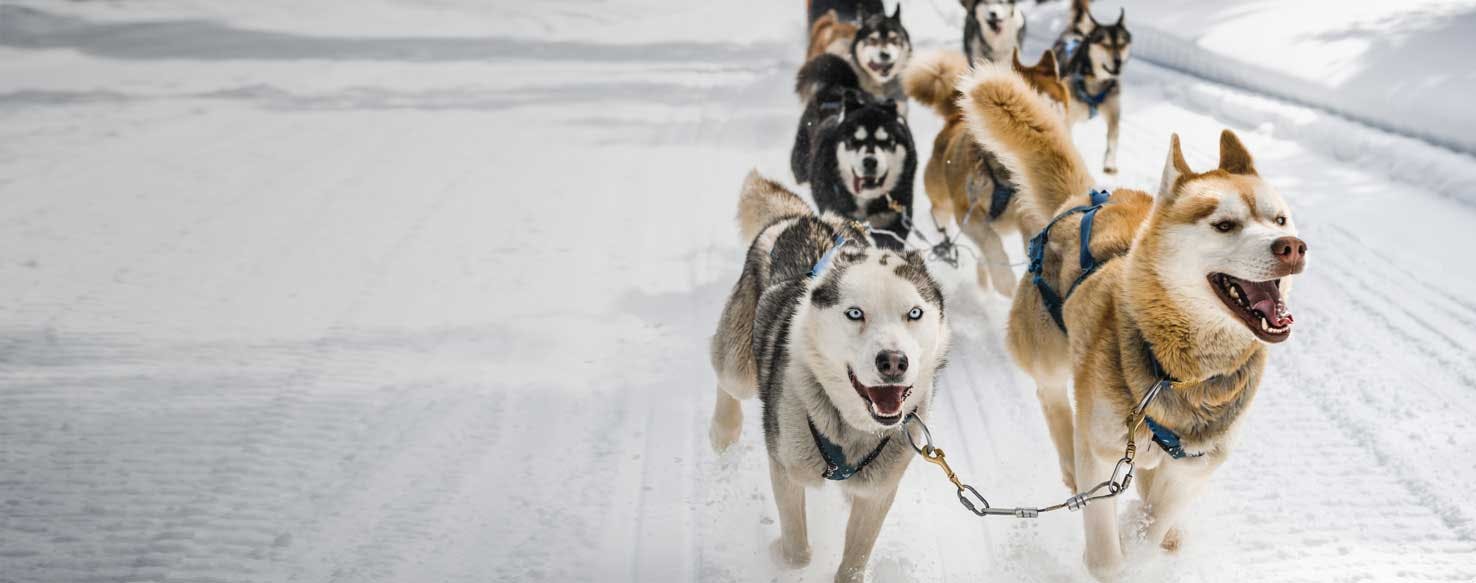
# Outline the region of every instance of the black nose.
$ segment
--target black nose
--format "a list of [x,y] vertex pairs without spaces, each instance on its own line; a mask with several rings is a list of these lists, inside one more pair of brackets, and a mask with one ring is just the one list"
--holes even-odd
[[877,167],[877,162],[876,158],[872,157],[867,157],[862,159],[862,165],[864,170],[869,173],[874,173]]
[[899,351],[889,351],[879,352],[876,357],[876,363],[877,369],[883,379],[888,382],[896,382],[901,380],[908,368],[908,360],[907,355]]
[[880,52],[878,56],[880,60],[885,61],[891,60],[891,54],[888,52],[882,51],[884,52]]

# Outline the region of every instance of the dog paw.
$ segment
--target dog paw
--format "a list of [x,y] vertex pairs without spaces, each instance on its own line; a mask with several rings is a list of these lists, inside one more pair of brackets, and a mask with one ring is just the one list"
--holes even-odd
[[724,452],[737,441],[741,434],[741,425],[735,425],[731,427],[725,427],[717,423],[710,425],[709,434],[710,442],[712,447],[715,452],[720,453]]
[[1093,557],[1089,550],[1084,553],[1084,562],[1090,574],[1099,581],[1116,581],[1123,572],[1123,562],[1121,556],[1115,557]]
[[807,546],[795,549],[788,545],[781,538],[774,540],[770,547],[771,554],[775,561],[785,567],[795,569],[807,566],[811,559],[811,549]]
[[836,574],[834,579],[835,583],[865,583],[865,568],[848,568],[842,567]]
[[1162,549],[1170,553],[1176,554],[1179,551],[1181,540],[1180,530],[1176,527],[1172,527],[1166,532],[1160,545]]

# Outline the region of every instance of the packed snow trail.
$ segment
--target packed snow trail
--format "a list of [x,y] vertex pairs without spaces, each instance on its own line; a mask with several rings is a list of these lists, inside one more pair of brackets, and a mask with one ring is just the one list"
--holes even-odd
[[[705,436],[714,390],[705,344],[743,257],[732,219],[738,187],[750,167],[787,181],[787,154],[800,108],[789,91],[801,46],[797,7],[709,7],[524,5],[505,24],[495,7],[442,2],[443,42],[408,43],[383,21],[438,22],[432,9],[395,2],[243,5],[202,0],[175,5],[0,3],[0,581],[829,581],[839,557],[845,503],[834,488],[810,494],[813,565],[781,572],[766,550],[778,531],[754,401],[735,451],[714,455]],[[1170,131],[1180,133],[1192,167],[1212,166],[1220,127],[1236,129],[1293,207],[1312,256],[1289,301],[1300,325],[1291,342],[1277,347],[1236,451],[1188,518],[1180,555],[1135,554],[1135,581],[1455,581],[1476,579],[1476,529],[1467,491],[1476,478],[1476,284],[1468,250],[1476,246],[1474,207],[1285,138],[1299,134],[1270,121],[1317,117],[1314,112],[1134,61],[1128,65],[1120,174],[1102,185],[1156,185]],[[956,338],[932,430],[955,468],[998,505],[1049,503],[1066,497],[1030,382],[1012,365],[1000,340],[1007,302],[976,289],[971,265],[941,270]],[[965,512],[936,468],[916,462],[906,475],[870,566],[873,581],[1085,581],[1079,515],[980,520]],[[940,11],[909,6],[906,17],[918,44],[953,49],[957,35]],[[1100,161],[1103,127],[1094,121],[1075,132],[1088,161]],[[941,123],[917,107],[909,118],[924,153]],[[523,49],[504,57],[479,48],[479,34],[494,34]],[[472,14],[519,30],[480,33]],[[138,31],[170,31],[167,44]]]

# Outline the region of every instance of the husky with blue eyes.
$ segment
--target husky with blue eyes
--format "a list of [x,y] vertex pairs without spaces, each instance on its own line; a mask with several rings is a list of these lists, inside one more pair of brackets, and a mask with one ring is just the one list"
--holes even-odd
[[852,501],[841,562],[835,581],[864,581],[865,568],[902,476],[914,454],[904,433],[914,429],[904,421],[911,415],[927,420],[935,380],[950,345],[942,294],[917,253],[877,249],[867,230],[856,222],[833,214],[815,215],[800,197],[752,172],[740,194],[739,219],[743,241],[750,243],[744,268],[728,300],[712,342],[711,356],[718,387],[709,438],[717,451],[725,450],[739,438],[742,424],[741,400],[759,396],[773,491],[780,519],[780,535],[771,548],[776,562],[795,569],[807,565],[811,557],[805,510],[806,489],[835,480]]

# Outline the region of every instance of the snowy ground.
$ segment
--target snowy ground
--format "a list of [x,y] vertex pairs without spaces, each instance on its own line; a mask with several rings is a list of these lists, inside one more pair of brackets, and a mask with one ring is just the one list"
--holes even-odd
[[[714,389],[704,346],[743,253],[731,220],[737,187],[751,166],[782,179],[799,106],[787,90],[801,50],[799,6],[637,2],[622,7],[544,1],[506,9],[465,0],[290,3],[182,2],[0,3],[0,581],[828,581],[839,558],[843,503],[835,489],[812,494],[813,566],[783,573],[769,562],[766,545],[777,533],[754,403],[738,451],[715,456],[704,438]],[[1137,581],[1458,581],[1476,579],[1476,529],[1468,493],[1476,477],[1476,268],[1476,209],[1441,177],[1476,172],[1476,158],[1410,146],[1401,172],[1336,144],[1388,143],[1377,130],[1138,60],[1129,65],[1120,175],[1102,184],[1153,185],[1170,131],[1180,132],[1193,166],[1212,165],[1219,127],[1236,128],[1294,207],[1313,259],[1291,300],[1300,324],[1294,340],[1278,348],[1238,449],[1190,518],[1181,555],[1137,560]],[[934,430],[956,467],[999,504],[1036,504],[1064,497],[1031,384],[1011,366],[1000,341],[1005,301],[975,292],[969,269],[944,272],[957,339]],[[1082,581],[1080,516],[980,520],[963,512],[934,468],[915,463],[883,530],[871,568],[874,581]],[[955,47],[956,2],[908,2],[905,15],[919,44]],[[1100,159],[1103,129],[1098,121],[1076,132],[1089,161]],[[911,116],[920,143],[927,144],[940,122],[920,107]]]

